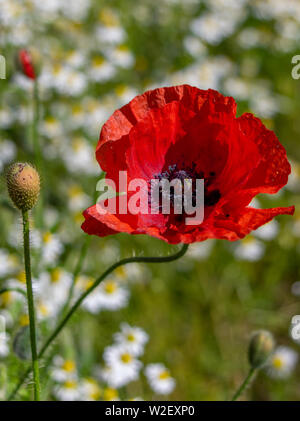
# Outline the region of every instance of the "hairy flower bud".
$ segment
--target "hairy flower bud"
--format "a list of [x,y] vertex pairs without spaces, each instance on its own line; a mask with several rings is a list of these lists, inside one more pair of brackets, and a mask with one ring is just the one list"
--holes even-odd
[[16,163],[9,167],[6,176],[7,184],[9,195],[11,199],[17,208],[23,211],[27,211],[33,208],[38,198],[40,190],[40,178],[38,173],[33,166],[27,163]]
[[269,331],[261,330],[254,333],[252,337],[249,345],[248,356],[250,364],[252,368],[259,368],[266,363],[267,359],[269,358],[272,353],[274,349],[274,340],[272,335]]

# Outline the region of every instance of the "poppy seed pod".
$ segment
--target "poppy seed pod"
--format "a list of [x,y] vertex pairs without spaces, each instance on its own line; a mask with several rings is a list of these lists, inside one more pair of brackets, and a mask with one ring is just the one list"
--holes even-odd
[[248,352],[248,356],[250,364],[252,368],[259,368],[266,363],[267,360],[273,352],[275,343],[272,335],[269,331],[261,330],[254,333],[251,339]]
[[16,163],[9,167],[6,176],[7,186],[10,198],[16,207],[22,211],[27,211],[33,208],[38,198],[40,190],[40,178],[38,173],[33,166],[27,163]]

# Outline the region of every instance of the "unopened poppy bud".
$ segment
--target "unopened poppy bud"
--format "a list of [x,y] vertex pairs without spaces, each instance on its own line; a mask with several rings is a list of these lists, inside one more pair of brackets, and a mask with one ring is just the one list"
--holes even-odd
[[27,163],[16,163],[9,167],[6,176],[7,184],[9,195],[11,199],[17,208],[23,211],[27,211],[33,208],[38,198],[40,190],[40,178],[38,173],[33,166]]
[[29,51],[25,49],[21,49],[18,53],[17,62],[18,62],[18,66],[24,75],[33,80],[37,79],[36,78],[35,66],[34,65],[32,56]]
[[252,368],[259,368],[264,365],[272,353],[274,349],[274,340],[272,335],[269,331],[261,330],[254,333],[252,337],[249,345],[248,356],[250,364]]

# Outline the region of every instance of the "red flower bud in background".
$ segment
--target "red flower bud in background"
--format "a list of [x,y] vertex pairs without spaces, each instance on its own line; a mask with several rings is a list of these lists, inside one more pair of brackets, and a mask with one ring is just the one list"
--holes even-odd
[[25,49],[23,49],[19,51],[18,56],[18,61],[22,71],[24,75],[33,80],[37,77],[36,76],[32,58],[30,52]]

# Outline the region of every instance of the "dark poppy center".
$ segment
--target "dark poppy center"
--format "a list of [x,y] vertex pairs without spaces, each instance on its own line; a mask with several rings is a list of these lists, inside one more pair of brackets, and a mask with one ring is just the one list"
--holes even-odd
[[[154,179],[161,181],[162,180],[168,180],[170,182],[175,179],[180,181],[182,184],[182,189],[184,185],[184,180],[189,180],[192,191],[192,203],[194,207],[196,204],[196,179],[204,179],[204,206],[207,207],[215,205],[220,199],[221,195],[219,190],[213,188],[213,184],[215,180],[216,176],[215,172],[211,172],[207,174],[202,171],[196,170],[196,164],[193,163],[191,167],[180,167],[176,164],[168,166],[168,169],[154,176]],[[171,187],[169,195],[170,204],[174,207],[175,197],[175,192]],[[161,210],[162,195],[162,191],[160,188],[160,197],[158,206]],[[151,188],[150,190],[149,204],[151,201]],[[182,196],[182,201],[184,200],[184,196]]]

